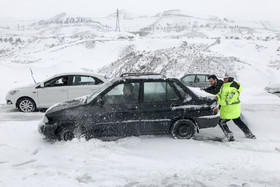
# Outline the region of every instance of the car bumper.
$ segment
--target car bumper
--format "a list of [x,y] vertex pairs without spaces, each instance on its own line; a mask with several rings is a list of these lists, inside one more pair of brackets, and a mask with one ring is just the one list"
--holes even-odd
[[6,104],[7,106],[12,108],[16,108],[16,98],[12,96],[7,94],[5,98],[6,102]]
[[17,108],[13,105],[13,104],[6,100],[6,103],[5,108],[9,110],[12,110]]
[[57,139],[56,131],[58,127],[58,125],[56,124],[46,124],[42,121],[41,120],[38,127],[38,131],[42,134],[47,138],[52,139]]
[[218,125],[220,118],[220,114],[218,113],[219,114],[209,116],[205,116],[199,117],[194,118],[198,125],[198,126],[200,129],[205,128],[216,127]]

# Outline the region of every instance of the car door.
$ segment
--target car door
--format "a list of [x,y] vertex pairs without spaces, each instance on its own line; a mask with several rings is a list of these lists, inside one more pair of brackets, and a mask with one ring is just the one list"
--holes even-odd
[[[139,88],[139,82],[125,83],[122,82],[113,86],[104,94],[103,94],[95,104],[93,104],[93,109],[92,111],[96,113],[92,115],[92,119],[95,130],[100,136],[125,136],[137,134],[138,125],[140,121],[140,116],[141,114],[139,108]],[[133,96],[134,100],[125,100],[124,95],[123,89],[126,84],[130,84],[134,87]]]
[[141,134],[162,134],[169,133],[170,126],[173,120],[181,116],[182,116],[182,111],[176,110],[172,110],[172,107],[179,105],[182,101],[178,93],[176,93],[174,89],[168,81],[152,81],[150,82],[145,82],[142,84],[143,88],[143,96],[141,108],[142,112],[141,121]]
[[68,93],[69,85],[68,87],[69,81],[68,83],[69,77],[70,76],[60,76],[55,78],[54,78],[44,83],[44,87],[41,87],[37,88],[38,106],[41,108],[47,108],[54,104],[59,103],[68,99]]
[[69,84],[68,95],[68,99],[72,99],[78,97],[85,96],[83,95],[88,95],[99,89],[103,82],[99,79],[95,77],[86,75],[73,75],[71,79],[71,84]]

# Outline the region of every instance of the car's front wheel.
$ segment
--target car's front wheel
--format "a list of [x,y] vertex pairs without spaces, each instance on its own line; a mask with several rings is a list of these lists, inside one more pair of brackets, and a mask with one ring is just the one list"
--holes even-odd
[[18,105],[17,103],[18,109],[19,111],[24,112],[34,112],[36,109],[36,105],[34,101],[32,99],[28,98],[22,98],[18,100]]
[[60,139],[64,141],[70,141],[75,138],[75,134],[74,134],[73,130],[72,130],[69,128],[65,128],[61,131],[60,135]]
[[173,138],[178,139],[189,139],[193,137],[195,133],[196,129],[194,122],[190,121],[192,120],[185,119],[181,119],[181,120],[176,121],[173,125],[171,129],[171,134]]

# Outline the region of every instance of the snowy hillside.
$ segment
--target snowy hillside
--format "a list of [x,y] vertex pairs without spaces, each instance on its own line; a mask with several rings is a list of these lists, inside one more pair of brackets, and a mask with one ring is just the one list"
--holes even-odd
[[[269,93],[264,88],[280,84],[280,22],[270,21],[248,21],[227,19],[213,16],[203,17],[193,16],[179,10],[170,10],[153,14],[156,16],[145,16],[122,10],[120,10],[120,32],[115,31],[116,21],[114,13],[102,18],[85,17],[64,13],[42,20],[13,21],[0,20],[0,164],[0,186],[195,186],[199,187],[206,186],[273,186],[280,186],[279,175],[280,129],[279,125],[280,97]],[[244,89],[241,94],[242,111],[251,129],[257,135],[257,140],[246,139],[239,129],[230,121],[229,125],[236,136],[236,142],[216,142],[215,138],[223,138],[223,133],[219,127],[202,131],[192,141],[174,140],[168,136],[160,137],[154,136],[132,137],[110,142],[104,142],[95,139],[88,141],[82,139],[69,142],[46,142],[38,133],[37,126],[44,113],[40,112],[29,114],[24,114],[6,107],[5,94],[11,89],[29,84],[34,84],[30,72],[31,67],[36,81],[41,81],[57,73],[78,71],[99,73],[111,77],[116,77],[125,72],[155,72],[178,78],[188,73],[212,73],[221,78],[225,72],[233,73]]]
[[[227,57],[222,55],[211,53],[209,48],[220,43],[220,39],[216,40],[209,40],[202,43],[189,43],[185,41],[182,41],[172,47],[167,48],[148,51],[144,50],[142,51],[138,51],[132,46],[125,47],[123,56],[115,62],[101,69],[99,72],[114,77],[119,76],[123,73],[128,71],[137,72],[155,72],[169,75],[173,77],[180,77],[187,73],[209,73],[213,74],[222,75],[226,71],[234,74],[236,70],[243,68],[247,64],[234,57]],[[168,39],[168,41],[155,39],[158,43],[169,42],[178,43]]]
[[[30,22],[22,22],[26,25],[15,27],[5,25],[1,27],[3,31],[0,36],[0,54],[2,75],[8,72],[7,68],[17,72],[16,68],[21,68],[24,73],[19,80],[12,78],[0,84],[17,86],[32,82],[28,72],[30,68],[34,69],[35,77],[41,80],[55,73],[77,70],[98,72],[112,77],[117,76],[126,71],[141,72],[154,71],[163,73],[172,76],[180,77],[184,74],[196,72],[205,73],[214,73],[221,77],[227,71],[233,72],[238,80],[243,82],[241,74],[251,72],[253,77],[262,77],[259,84],[262,91],[269,84],[279,83],[280,53],[280,23],[270,22],[246,22],[214,17],[199,18],[188,15],[179,10],[169,10],[152,17],[145,17],[120,11],[121,15],[131,15],[128,17],[120,17],[121,30],[129,31],[131,28],[131,32],[114,32],[115,26],[115,20],[113,14],[105,18],[86,18],[63,13],[48,19]],[[1,103],[4,103],[4,94],[9,88],[5,86],[1,90]],[[254,79],[250,79],[245,81],[250,86],[256,83]]]
[[[7,22],[0,22],[1,30],[0,45],[1,70],[4,76],[7,70],[21,68],[26,78],[21,77],[20,80],[9,80],[0,84],[17,86],[32,82],[28,72],[31,67],[39,81],[53,74],[63,71],[77,70],[98,72],[115,77],[126,71],[141,72],[154,71],[177,77],[187,73],[199,72],[204,73],[214,73],[221,77],[226,71],[233,72],[238,80],[242,82],[246,80],[242,78],[242,74],[250,72],[254,78],[262,77],[258,84],[262,91],[268,84],[275,84],[279,82],[280,55],[280,23],[270,22],[248,22],[215,17],[207,17],[201,18],[188,15],[179,10],[169,10],[150,17],[141,16],[121,10],[120,15],[120,25],[122,32],[115,32],[115,22],[114,13],[104,18],[86,18],[62,13],[48,19],[43,20],[22,22],[16,28],[14,23],[11,27],[7,26]],[[11,88],[3,87],[1,93],[1,103],[4,103],[4,93]],[[245,81],[250,86],[255,84],[255,79],[250,79]]]

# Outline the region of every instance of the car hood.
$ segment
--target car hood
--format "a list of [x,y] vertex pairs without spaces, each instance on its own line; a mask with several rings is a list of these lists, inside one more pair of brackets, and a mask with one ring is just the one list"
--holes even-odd
[[78,106],[81,106],[86,104],[86,100],[87,96],[82,96],[84,97],[74,98],[76,99],[66,101],[52,105],[46,112],[46,114],[48,114],[59,111],[71,108]]
[[15,90],[19,90],[28,89],[33,89],[37,86],[34,84],[29,84],[29,85],[18,87],[15,88],[9,91]]

